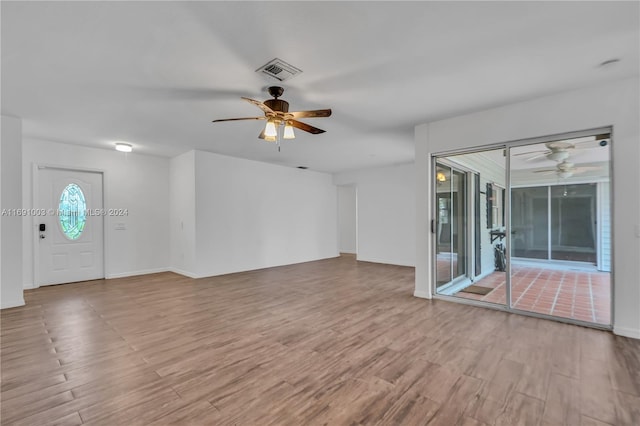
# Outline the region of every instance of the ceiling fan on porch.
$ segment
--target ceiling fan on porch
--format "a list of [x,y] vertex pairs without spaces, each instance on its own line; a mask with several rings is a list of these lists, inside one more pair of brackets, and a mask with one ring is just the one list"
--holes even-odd
[[[520,156],[529,155],[524,161],[532,161],[545,158],[552,161],[561,162],[567,160],[573,151],[595,148],[599,146],[603,147],[608,144],[609,134],[601,134],[586,138],[579,138],[571,142],[567,141],[557,141],[545,143],[547,149],[534,151],[525,152],[514,154],[514,156]],[[594,140],[597,144],[593,144]]]
[[574,163],[563,160],[562,162],[558,163],[556,167],[551,169],[537,170],[533,173],[542,173],[546,175],[557,174],[561,178],[568,178],[576,174],[584,173],[590,171],[600,170],[603,168],[596,166],[580,166],[576,167]]
[[220,119],[214,120],[211,122],[239,121],[246,120],[267,120],[266,125],[258,137],[267,141],[274,142],[278,141],[278,129],[283,125],[282,139],[294,139],[295,135],[293,129],[294,128],[313,134],[319,134],[326,131],[297,120],[300,118],[321,118],[331,116],[331,109],[323,109],[317,110],[289,112],[289,103],[283,99],[279,99],[285,90],[281,87],[277,86],[272,86],[267,89],[273,99],[268,99],[263,102],[245,97],[240,98],[260,108],[263,112],[264,116],[238,118]]

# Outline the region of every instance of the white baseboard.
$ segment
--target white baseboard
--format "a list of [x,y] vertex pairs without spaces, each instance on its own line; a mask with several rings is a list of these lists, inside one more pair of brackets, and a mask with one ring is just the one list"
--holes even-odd
[[215,270],[209,270],[202,272],[198,275],[196,275],[177,269],[172,269],[173,272],[193,278],[205,278],[236,273],[255,271],[285,266],[289,266],[298,264],[314,262],[323,260],[336,258],[340,256],[337,252],[326,257],[307,259],[301,259],[285,263],[281,263],[266,265],[257,265],[241,267],[236,267],[231,269]]
[[111,279],[129,277],[134,276],[151,274],[171,271],[171,268],[156,268],[152,269],[148,269],[144,270],[132,271],[122,273],[108,274],[104,277],[107,279]]
[[617,335],[636,339],[640,339],[640,329],[636,329],[624,327],[618,327],[614,326],[613,332]]
[[411,267],[415,267],[415,264],[408,262],[400,260],[379,259],[373,258],[366,258],[359,256],[357,256],[356,260],[361,261],[375,263],[386,264],[391,265]]
[[174,267],[167,269],[171,272],[181,275],[191,278],[195,279],[202,278],[196,274],[182,270],[178,268],[172,268]]
[[0,309],[6,309],[15,307],[24,306],[25,302],[23,297],[21,297],[18,299],[7,300],[3,299],[1,304]]
[[414,296],[420,298],[428,299],[432,299],[432,296],[430,292],[419,291],[417,290],[415,291],[414,292]]

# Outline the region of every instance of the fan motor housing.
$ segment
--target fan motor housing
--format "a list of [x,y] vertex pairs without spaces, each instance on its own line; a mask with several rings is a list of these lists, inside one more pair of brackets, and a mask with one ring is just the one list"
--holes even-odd
[[556,161],[562,161],[568,158],[569,156],[569,152],[565,150],[560,150],[558,151],[554,151],[548,154],[547,157],[549,160]]
[[265,102],[263,103],[274,111],[281,112],[288,112],[289,107],[289,103],[286,101],[279,99],[271,99],[264,101]]

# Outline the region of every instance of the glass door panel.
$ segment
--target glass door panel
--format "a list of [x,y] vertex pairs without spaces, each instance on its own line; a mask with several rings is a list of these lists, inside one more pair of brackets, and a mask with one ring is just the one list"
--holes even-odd
[[506,300],[505,218],[504,213],[505,179],[505,161],[503,149],[475,153],[442,157],[437,160],[435,169],[436,195],[436,224],[434,237],[436,241],[436,294],[476,300],[492,303],[504,304]]
[[467,216],[467,193],[466,174],[443,164],[437,164],[435,178],[437,183],[436,194],[436,224],[435,228],[436,240],[436,280],[438,288],[450,284],[455,280],[466,275],[467,265]]
[[510,149],[511,213],[511,308],[589,323],[610,325],[611,286],[610,267],[610,223],[609,134],[590,136],[515,147]]
[[436,243],[436,284],[438,288],[451,282],[453,278],[452,263],[453,246],[452,225],[453,218],[452,205],[452,173],[451,168],[444,165],[438,164],[436,168],[436,174],[435,179],[436,183],[436,221],[435,225]]

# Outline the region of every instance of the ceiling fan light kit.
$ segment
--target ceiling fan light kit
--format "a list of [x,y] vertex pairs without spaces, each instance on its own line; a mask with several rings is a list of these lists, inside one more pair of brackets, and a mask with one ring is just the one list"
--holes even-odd
[[291,139],[295,139],[295,134],[293,128],[293,126],[288,122],[287,122],[284,127],[283,135],[283,139],[289,140]]
[[276,127],[275,120],[269,119],[266,124],[264,133],[265,137],[276,137],[277,135],[277,131]]
[[271,86],[267,90],[273,98],[261,102],[250,98],[242,97],[242,99],[258,107],[264,112],[264,116],[256,117],[221,119],[213,120],[213,122],[235,121],[246,120],[267,120],[264,130],[259,134],[259,138],[271,142],[275,141],[279,143],[278,130],[279,126],[284,126],[282,134],[282,139],[295,139],[294,127],[300,130],[313,134],[320,134],[326,131],[309,125],[298,120],[298,118],[321,118],[331,116],[331,109],[289,112],[289,102],[278,98],[283,95],[284,89],[278,86]]

